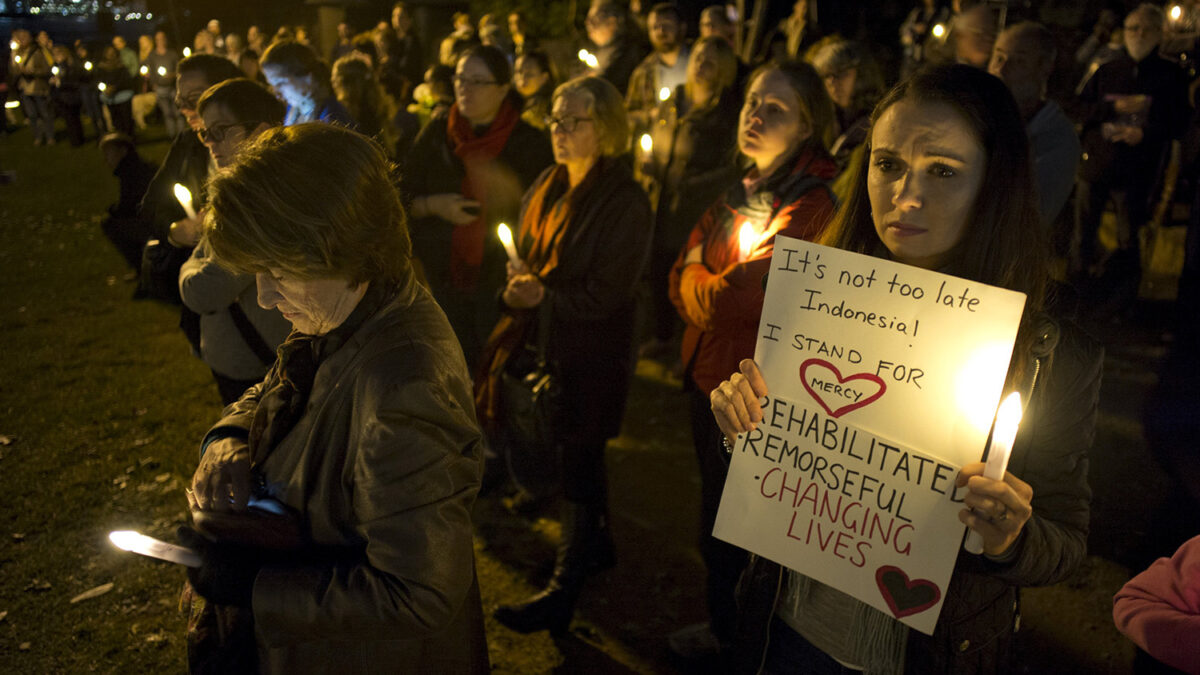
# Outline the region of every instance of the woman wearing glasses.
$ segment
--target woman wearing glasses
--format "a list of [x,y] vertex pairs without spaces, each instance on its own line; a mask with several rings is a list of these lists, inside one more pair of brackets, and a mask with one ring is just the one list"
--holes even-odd
[[649,255],[652,215],[648,200],[619,157],[627,150],[629,131],[622,96],[609,82],[592,76],[568,81],[555,90],[549,123],[556,165],[543,172],[524,197],[516,245],[523,263],[511,266],[502,298],[507,310],[489,340],[488,381],[477,382],[476,401],[482,421],[495,428],[495,384],[506,362],[505,355],[528,343],[544,344],[546,356],[559,379],[561,408],[555,427],[561,431],[552,441],[560,454],[564,502],[561,537],[552,579],[543,591],[519,605],[500,608],[494,616],[501,622],[519,632],[566,630],[585,578],[616,563],[607,524],[607,496],[604,451],[607,440],[618,435],[631,376],[635,302],[634,290]]
[[456,101],[445,118],[432,120],[418,136],[405,164],[403,193],[411,203],[413,251],[422,264],[427,282],[449,319],[471,368],[476,367],[484,341],[499,315],[495,297],[504,284],[504,252],[495,232],[498,222],[515,223],[522,195],[540,172],[554,161],[546,136],[521,120],[521,99],[512,86],[512,70],[505,53],[493,47],[475,47],[464,54],[457,62],[454,84]]
[[[202,237],[180,270],[179,287],[183,305],[199,315],[199,357],[212,371],[223,405],[236,401],[251,386],[260,382],[275,359],[275,350],[290,332],[290,325],[277,310],[258,306],[254,275],[236,274],[220,266],[213,258],[207,241]],[[204,124],[198,133],[220,171],[234,162],[241,148],[266,130],[282,125],[285,107],[264,87],[247,79],[239,78],[220,83],[205,91],[196,106]]]

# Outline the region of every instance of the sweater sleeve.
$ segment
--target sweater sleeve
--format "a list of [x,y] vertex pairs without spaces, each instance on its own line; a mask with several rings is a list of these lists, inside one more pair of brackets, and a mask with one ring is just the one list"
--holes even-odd
[[1117,628],[1148,653],[1163,663],[1189,673],[1200,673],[1200,650],[1196,647],[1200,639],[1200,535],[1188,541],[1170,558],[1161,558],[1128,582],[1114,597],[1113,617]]
[[213,262],[203,241],[193,251],[191,257],[180,267],[179,288],[182,301],[191,310],[200,314],[210,314],[222,311],[237,301],[242,294],[255,283],[254,278],[248,275],[231,273]]

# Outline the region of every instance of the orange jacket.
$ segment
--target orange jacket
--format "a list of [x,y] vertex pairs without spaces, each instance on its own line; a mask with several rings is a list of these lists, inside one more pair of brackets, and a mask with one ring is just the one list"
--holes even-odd
[[[764,298],[763,277],[768,271],[776,233],[811,241],[821,235],[836,208],[830,192],[807,178],[812,177],[828,182],[838,172],[835,164],[825,151],[805,150],[798,155],[790,170],[772,175],[758,191],[747,197],[743,183],[735,186],[722,199],[707,210],[692,231],[670,274],[670,297],[686,325],[681,354],[695,385],[706,394],[737,370],[739,360],[753,356]],[[701,245],[703,264],[684,264],[687,252]],[[743,254],[739,240],[745,226],[747,251]]]

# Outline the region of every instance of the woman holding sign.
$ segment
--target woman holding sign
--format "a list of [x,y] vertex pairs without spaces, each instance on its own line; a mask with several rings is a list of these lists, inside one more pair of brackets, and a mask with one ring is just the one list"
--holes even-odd
[[[832,673],[851,665],[866,672],[919,673],[1007,672],[1008,652],[1017,623],[1018,587],[1058,583],[1084,559],[1089,512],[1086,453],[1093,439],[1102,350],[1076,327],[1046,315],[1047,249],[1038,220],[1026,135],[1016,105],[1000,80],[965,65],[930,69],[897,86],[877,105],[862,162],[856,166],[851,194],[824,240],[830,245],[1025,293],[1027,300],[1005,389],[1021,392],[1028,404],[1003,481],[985,478],[983,462],[964,466],[956,481],[966,501],[959,520],[983,538],[983,555],[960,553],[933,636],[924,635],[838,591],[762,559],[754,557],[742,580],[739,608],[739,671],[773,673],[825,666]],[[749,359],[711,395],[711,408],[727,440],[754,428],[763,418],[759,402],[768,389],[757,365]]]
[[709,394],[742,359],[753,355],[764,296],[762,281],[769,267],[776,233],[811,241],[821,234],[833,214],[834,204],[826,184],[838,171],[826,147],[833,128],[834,108],[816,71],[804,63],[766,65],[751,75],[739,119],[737,147],[752,162],[746,175],[700,217],[670,275],[670,297],[686,325],[681,356],[690,382],[693,437],[702,479],[700,548],[707,568],[707,599],[711,622],[682,629],[669,637],[672,650],[686,658],[699,658],[720,651],[732,641],[735,616],[734,587],[745,563],[745,551],[710,536],[728,466],[720,445],[720,433],[709,411]]

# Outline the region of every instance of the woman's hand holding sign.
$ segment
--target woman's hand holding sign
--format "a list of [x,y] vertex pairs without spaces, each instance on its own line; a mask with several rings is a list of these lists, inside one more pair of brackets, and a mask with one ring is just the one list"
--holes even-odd
[[1006,552],[1017,539],[1033,511],[1031,504],[1033,490],[1028,484],[1010,473],[1006,472],[1003,480],[992,480],[983,475],[985,463],[977,462],[964,466],[957,476],[956,483],[959,488],[968,488],[963,501],[969,508],[961,510],[958,517],[963,523],[983,537],[984,552],[990,555],[997,556]]
[[767,386],[757,365],[752,359],[743,359],[739,364],[740,373],[736,373],[716,387],[710,394],[710,404],[718,425],[731,445],[738,434],[753,430],[763,418],[760,400],[768,394]]

